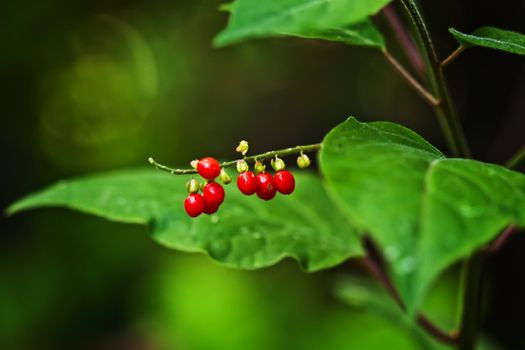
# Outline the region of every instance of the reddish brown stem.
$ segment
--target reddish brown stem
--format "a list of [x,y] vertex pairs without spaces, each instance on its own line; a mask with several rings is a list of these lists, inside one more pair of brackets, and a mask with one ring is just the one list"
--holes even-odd
[[[365,250],[367,251],[367,256],[362,260],[369,271],[383,286],[388,293],[402,310],[406,312],[406,308],[397,290],[386,272],[381,265],[381,256],[371,239],[367,237],[364,241]],[[437,326],[423,314],[417,314],[416,319],[418,325],[434,338],[446,344],[452,345],[457,344],[459,336],[457,332],[448,333]]]
[[383,9],[383,15],[392,29],[399,44],[403,50],[406,56],[417,73],[420,77],[424,77],[425,71],[425,65],[422,57],[416,45],[409,32],[403,23],[395,8],[395,4],[391,4]]
[[486,252],[493,254],[499,251],[505,244],[512,235],[513,235],[517,228],[515,224],[511,224],[504,230],[501,233],[486,249]]

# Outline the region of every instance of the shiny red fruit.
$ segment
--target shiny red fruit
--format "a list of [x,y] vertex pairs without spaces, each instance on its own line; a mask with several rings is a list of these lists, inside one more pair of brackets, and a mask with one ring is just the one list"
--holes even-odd
[[219,162],[215,159],[211,157],[206,157],[198,161],[197,166],[197,170],[200,175],[204,178],[210,180],[212,180],[219,176],[220,172],[220,166]]
[[252,195],[256,192],[258,187],[257,184],[256,178],[253,172],[249,171],[247,171],[240,174],[239,175],[237,179],[237,186],[242,193],[246,195]]
[[217,205],[205,204],[205,209],[204,207],[203,213],[210,215],[216,213],[218,210],[220,206],[221,205]]
[[195,217],[199,216],[204,210],[205,208],[205,204],[204,197],[199,194],[195,193],[187,195],[189,196],[184,200],[184,207],[187,213],[190,217]]
[[203,196],[205,203],[206,209],[207,207],[209,211],[213,208],[218,208],[224,200],[225,196],[225,192],[223,188],[219,183],[212,181],[205,185],[203,192]]
[[274,180],[270,173],[263,172],[256,175],[257,189],[257,196],[264,200],[268,200],[273,199],[275,195],[277,190],[275,186]]
[[295,181],[294,177],[292,173],[286,170],[282,170],[275,173],[274,178],[275,186],[277,190],[278,191],[283,194],[290,194],[294,191],[295,187]]

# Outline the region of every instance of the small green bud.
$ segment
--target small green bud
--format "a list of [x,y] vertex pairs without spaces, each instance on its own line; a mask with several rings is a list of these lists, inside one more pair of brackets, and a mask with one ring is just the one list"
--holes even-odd
[[200,186],[199,182],[195,179],[190,179],[186,184],[186,188],[189,193],[198,193]]
[[248,152],[249,146],[248,142],[244,140],[242,140],[236,148],[236,152],[238,152],[242,154],[243,156]]
[[195,169],[197,168],[197,165],[199,161],[200,160],[196,159],[194,161],[193,159],[190,163],[191,167]]
[[266,166],[260,161],[256,161],[254,167],[256,173],[261,173],[265,171]]
[[199,182],[199,187],[200,191],[203,191],[205,186],[207,185],[207,181],[201,181],[203,182]]
[[284,161],[281,158],[275,157],[276,158],[271,160],[271,165],[276,172],[280,171],[285,169],[286,165]]
[[246,161],[242,160],[238,160],[240,161],[237,161],[236,168],[239,173],[241,173],[245,172],[249,170],[249,166]]
[[228,173],[223,169],[221,169],[220,176],[221,182],[226,185],[230,183],[231,183],[232,180]]
[[301,152],[301,154],[297,159],[297,164],[299,168],[307,168],[311,163],[310,159],[309,158],[306,154],[302,154]]

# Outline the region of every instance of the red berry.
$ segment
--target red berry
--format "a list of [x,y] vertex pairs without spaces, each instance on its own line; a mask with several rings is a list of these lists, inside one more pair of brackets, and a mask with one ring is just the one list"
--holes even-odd
[[225,196],[225,192],[222,186],[218,183],[212,181],[205,185],[203,192],[203,196],[206,208],[210,210],[214,208],[218,208],[224,200]]
[[239,189],[243,194],[248,195],[253,195],[257,190],[257,183],[256,178],[253,172],[249,171],[247,171],[240,174],[237,179],[237,185]]
[[275,186],[278,191],[283,194],[290,194],[294,191],[295,187],[295,181],[294,177],[292,173],[286,170],[282,170],[275,173],[274,178]]
[[204,207],[203,213],[210,215],[213,214],[218,211],[220,205],[213,205],[205,204],[205,209]]
[[187,213],[190,217],[196,217],[200,215],[204,210],[205,208],[205,204],[204,199],[201,195],[196,193],[193,193],[188,195],[184,202],[184,207]]
[[219,176],[220,172],[220,166],[219,162],[215,159],[211,157],[206,157],[198,161],[197,166],[197,170],[200,175],[204,178],[210,180],[212,180]]
[[264,200],[269,200],[274,197],[276,193],[276,189],[274,181],[272,175],[263,171],[256,176],[257,188],[257,196]]

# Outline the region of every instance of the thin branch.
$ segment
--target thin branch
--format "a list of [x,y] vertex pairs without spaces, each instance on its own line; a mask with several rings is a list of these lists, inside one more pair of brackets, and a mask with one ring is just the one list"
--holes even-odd
[[442,67],[441,67],[430,35],[415,0],[400,0],[416,30],[418,40],[420,40],[422,47],[422,52],[428,65],[427,74],[432,85],[433,91],[436,98],[443,101],[435,109],[441,128],[444,133],[452,154],[456,157],[471,158],[471,154],[458,116],[448,89],[448,85],[446,81]]
[[524,146],[504,165],[507,167],[511,169],[515,169],[516,170],[521,168],[525,166],[525,146]]
[[420,77],[424,77],[425,67],[423,59],[415,43],[406,27],[404,25],[395,8],[395,4],[391,4],[384,8],[382,12],[385,18],[392,29],[399,44],[413,67]]
[[435,338],[441,341],[446,344],[453,345],[457,344],[459,336],[459,333],[453,331],[453,332],[448,333],[439,328],[423,314],[417,314],[417,321],[419,325]]
[[460,333],[458,341],[458,350],[474,350],[476,347],[476,343],[480,318],[480,314],[481,300],[483,288],[483,268],[486,255],[485,251],[481,250],[472,254],[464,263],[462,270],[462,287],[461,285],[462,294],[460,314]]
[[502,233],[484,250],[488,253],[493,254],[497,252],[503,247],[510,237],[514,234],[517,229],[516,225],[512,224],[502,231]]
[[[364,264],[373,276],[382,284],[385,289],[394,300],[401,310],[406,311],[406,307],[394,285],[381,265],[380,260],[380,254],[372,241],[368,236],[364,240],[364,245],[367,255],[363,260]],[[457,344],[458,338],[458,334],[455,332],[450,334],[441,329],[424,315],[422,314],[417,314],[416,319],[419,326],[436,339],[446,344],[452,345]]]
[[405,306],[399,294],[395,288],[393,284],[385,272],[380,265],[374,258],[369,255],[362,259],[364,264],[369,271],[383,286],[388,293],[400,308],[404,311],[406,311]]
[[386,49],[383,53],[387,61],[398,73],[427,103],[433,107],[437,107],[440,105],[440,101],[429,92],[399,63]]
[[441,67],[445,67],[446,66],[457,58],[465,49],[465,47],[464,46],[460,46],[454,50],[450,55],[443,60],[440,64]]
[[[258,160],[263,160],[272,158],[276,156],[285,156],[298,153],[307,152],[318,151],[321,147],[321,143],[316,144],[297,146],[280,150],[272,151],[231,161],[227,161],[220,164],[221,168],[226,168],[231,167],[236,165],[238,161],[243,160],[249,163]],[[194,169],[177,169],[166,166],[157,162],[151,157],[147,161],[158,169],[169,173],[175,175],[195,174],[198,172]]]

